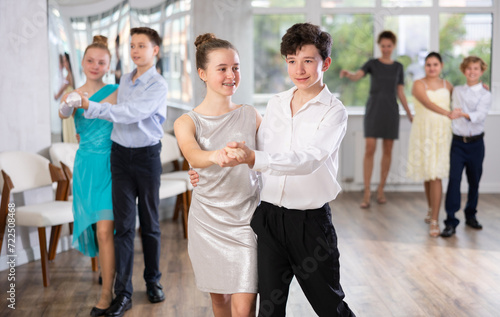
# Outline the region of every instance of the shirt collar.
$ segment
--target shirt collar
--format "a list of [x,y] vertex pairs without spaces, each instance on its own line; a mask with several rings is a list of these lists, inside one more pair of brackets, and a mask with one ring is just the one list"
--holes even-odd
[[475,92],[476,92],[482,89],[483,88],[483,84],[484,83],[480,82],[479,83],[472,86],[469,86],[467,85],[468,88]]
[[[155,75],[156,69],[155,65],[154,65],[144,73],[138,78],[136,79],[136,83],[138,79],[141,83],[146,83]],[[131,74],[130,79],[132,82],[132,79],[135,75],[137,72],[137,68],[133,70]]]
[[[331,100],[332,95],[328,88],[326,84],[324,84],[324,88],[322,89],[318,95],[317,95],[306,104],[311,104],[317,102],[321,103],[325,105],[329,105]],[[282,99],[291,99],[294,93],[297,89],[297,87],[295,86],[288,90],[278,94],[278,96]]]

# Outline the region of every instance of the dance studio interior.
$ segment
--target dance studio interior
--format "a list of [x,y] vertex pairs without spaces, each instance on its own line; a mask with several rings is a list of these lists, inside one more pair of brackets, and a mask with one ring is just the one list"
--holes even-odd
[[[206,32],[232,43],[238,52],[240,83],[231,100],[236,104],[252,105],[265,120],[268,101],[276,95],[295,86],[280,49],[282,37],[292,25],[305,22],[317,25],[332,36],[331,63],[321,79],[333,96],[342,101],[348,115],[346,131],[337,151],[335,177],[342,191],[329,204],[340,257],[340,283],[350,310],[358,317],[416,316],[498,317],[500,286],[500,141],[500,1],[491,0],[0,0],[0,73],[0,185],[1,197],[0,316],[87,316],[102,294],[100,257],[88,257],[74,247],[73,180],[75,156],[80,146],[72,119],[60,119],[60,108],[67,93],[86,84],[85,54],[95,35],[106,36],[110,66],[101,83],[123,87],[120,78],[137,68],[131,55],[132,28],[146,27],[156,30],[162,40],[153,64],[166,83],[166,119],[160,124],[163,129],[158,213],[161,242],[159,266],[165,300],[155,303],[148,301],[139,215],[136,222],[133,244],[133,304],[123,316],[215,317],[210,293],[198,289],[188,249],[189,207],[198,189],[189,182],[189,163],[183,156],[174,133],[174,121],[202,103],[209,89],[197,70],[195,39]],[[427,90],[426,101],[436,92],[429,84],[438,78],[447,95],[446,136],[433,136],[438,140],[449,139],[432,159],[445,165],[447,174],[419,180],[409,176],[413,164],[427,164],[429,159],[411,157],[416,128],[435,119],[422,120],[422,112],[430,112],[416,91],[419,84]],[[368,107],[375,107],[375,72],[364,63],[386,59],[403,66],[397,95],[396,137],[391,137],[388,155],[384,138],[367,135]],[[466,146],[483,141],[484,159],[477,164],[483,170],[474,177],[467,162],[455,173],[458,225],[446,221],[450,214],[449,171],[454,162],[453,150],[456,142]],[[481,121],[473,115],[458,119],[466,125],[473,121],[477,134],[457,135],[452,106],[458,107],[457,87],[463,85],[472,94],[471,82],[490,99]],[[298,317],[318,316],[296,278],[291,280],[285,316]],[[460,66],[467,56],[477,56],[486,64],[478,79],[469,82],[469,73]],[[305,280],[316,269],[317,261],[314,257],[297,269]],[[437,51],[443,59],[433,71],[427,60],[438,60],[428,53]],[[397,35],[397,41],[377,38],[386,29]],[[476,177],[479,185],[475,195],[468,185]],[[253,316],[278,316],[259,313],[259,295]],[[383,41],[393,43],[388,54],[382,45]],[[424,141],[422,153],[435,146]],[[366,155],[370,145],[376,147],[372,156]],[[479,107],[480,99],[468,107]],[[437,179],[440,187],[433,187]]]

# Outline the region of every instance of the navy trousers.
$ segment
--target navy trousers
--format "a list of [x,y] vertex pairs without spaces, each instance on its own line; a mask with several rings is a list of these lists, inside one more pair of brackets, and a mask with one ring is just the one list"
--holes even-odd
[[251,226],[258,238],[258,286],[260,298],[259,317],[280,317],[285,315],[290,283],[295,276],[305,295],[319,317],[355,316],[343,300],[345,296],[339,281],[339,274],[340,268],[336,234],[332,222],[329,204],[317,209],[307,210],[295,210],[281,207],[262,201],[256,210],[251,222]]
[[465,219],[475,219],[477,211],[479,182],[482,174],[482,167],[485,154],[484,140],[481,138],[470,143],[466,143],[458,139],[453,139],[450,154],[450,170],[449,181],[446,195],[445,206],[448,218],[444,221],[445,225],[455,227],[459,225],[459,220],[455,217],[455,213],[460,209],[461,201],[460,187],[462,175],[464,168],[469,186],[467,200],[464,211],[465,215]]
[[113,142],[111,153],[112,195],[115,230],[115,235],[114,239],[116,268],[115,295],[124,295],[131,298],[133,291],[132,280],[134,256],[134,244],[136,221],[136,205],[138,212],[141,229],[145,268],[144,277],[146,283],[154,283],[160,281],[161,275],[159,268],[160,250],[160,239],[159,216],[158,212],[160,177],[162,170],[160,158],[161,142],[156,145],[140,148],[125,148]]

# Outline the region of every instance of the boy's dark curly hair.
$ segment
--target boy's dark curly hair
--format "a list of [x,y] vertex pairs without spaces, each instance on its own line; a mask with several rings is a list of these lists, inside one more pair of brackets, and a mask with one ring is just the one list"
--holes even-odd
[[331,55],[332,39],[329,33],[321,30],[319,26],[308,23],[297,23],[288,29],[286,33],[282,38],[280,50],[281,55],[285,56],[289,55],[293,55],[305,45],[313,44],[316,47],[323,60],[323,61]]

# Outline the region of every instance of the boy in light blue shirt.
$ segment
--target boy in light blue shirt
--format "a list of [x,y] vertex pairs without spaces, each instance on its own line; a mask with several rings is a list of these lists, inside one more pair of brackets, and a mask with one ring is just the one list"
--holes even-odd
[[150,302],[154,303],[163,301],[165,297],[160,283],[161,273],[159,269],[160,247],[160,235],[158,209],[161,166],[160,155],[163,132],[162,124],[166,118],[167,84],[163,77],[156,72],[155,59],[159,51],[161,39],[155,30],[145,27],[131,29],[131,57],[137,68],[132,72],[121,77],[116,105],[92,102],[82,95],[82,106],[85,110],[85,118],[99,118],[113,122],[111,162],[113,206],[116,233],[114,239],[116,263],[115,297],[105,316],[121,316],[133,306],[131,299],[133,291],[132,283],[136,209],[137,199],[145,264],[144,277],[147,288],[147,295]]

